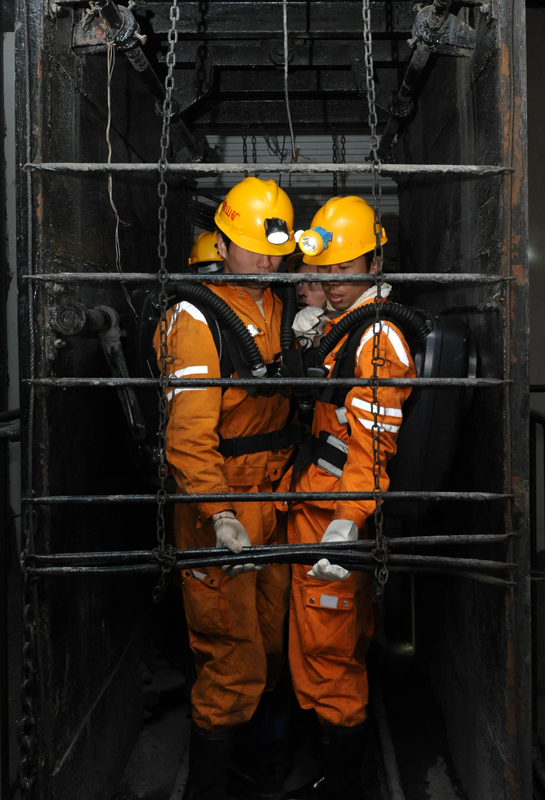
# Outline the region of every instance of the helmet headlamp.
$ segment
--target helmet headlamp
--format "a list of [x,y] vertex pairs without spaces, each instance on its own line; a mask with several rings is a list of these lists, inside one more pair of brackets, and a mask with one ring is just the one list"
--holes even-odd
[[265,219],[265,226],[266,238],[268,242],[274,245],[281,245],[286,243],[289,239],[289,235],[287,223],[283,220],[278,218],[271,218],[269,219]]
[[298,243],[301,250],[306,256],[316,256],[322,253],[328,247],[328,243],[332,240],[333,234],[320,226],[299,233]]

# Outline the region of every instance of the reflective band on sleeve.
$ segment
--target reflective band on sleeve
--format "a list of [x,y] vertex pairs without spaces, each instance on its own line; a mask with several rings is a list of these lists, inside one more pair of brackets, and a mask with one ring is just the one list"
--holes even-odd
[[182,301],[175,306],[167,333],[167,338],[170,333],[176,321],[178,316],[182,311],[186,311],[194,319],[204,323],[208,326],[207,320],[199,309],[187,301]]
[[255,337],[261,334],[261,330],[252,324],[250,324],[246,326],[248,331],[253,336],[251,337]]
[[[170,377],[177,378],[181,378],[190,375],[204,375],[208,374],[208,365],[201,365],[199,366],[189,366],[175,371]],[[166,395],[166,398],[168,402],[177,394],[186,391],[206,391],[207,387],[180,387],[169,391]]]
[[333,608],[337,610],[338,606],[339,596],[331,596],[322,594],[320,598],[320,606],[328,608]]
[[[389,338],[398,358],[405,366],[409,366],[409,358],[407,352],[404,347],[398,334],[388,325],[384,323],[378,323],[381,327],[381,334],[385,334]],[[375,322],[372,327],[365,332],[361,340],[356,355],[356,360],[358,360],[364,346],[374,335],[374,330],[377,324]]]
[[344,425],[348,424],[346,413],[346,407],[342,406],[335,408],[335,413],[339,424]]
[[194,577],[202,581],[208,576],[204,573],[193,568],[192,572]]
[[[390,425],[382,423],[378,423],[378,427],[380,431],[391,432],[398,432],[401,426],[397,425]],[[374,421],[361,418],[357,417],[358,421],[367,429],[373,429]]]
[[[402,418],[403,415],[401,409],[396,408],[384,407],[378,406],[378,416],[389,416]],[[372,404],[354,397],[350,404],[374,415],[376,407]]]
[[338,478],[342,478],[342,469],[339,468],[322,458],[318,458],[315,465],[332,475]]

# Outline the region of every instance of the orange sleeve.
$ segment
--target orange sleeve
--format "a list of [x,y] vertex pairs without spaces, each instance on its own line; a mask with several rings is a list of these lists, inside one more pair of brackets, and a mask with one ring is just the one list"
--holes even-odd
[[[222,389],[213,387],[167,387],[169,417],[167,431],[167,458],[182,493],[230,493],[222,472],[224,460],[217,448],[219,444],[218,429],[222,400]],[[175,359],[168,367],[168,373],[174,377],[192,379],[221,377],[218,353],[206,319],[200,310],[185,300],[168,312],[168,351]],[[202,524],[215,513],[227,509],[233,510],[232,502],[197,503],[198,516]],[[159,338],[157,331],[153,342],[158,353]]]
[[[372,387],[358,386],[351,390],[346,397],[346,414],[350,431],[347,459],[337,491],[370,491],[374,490],[372,429],[374,417],[373,396]],[[389,484],[386,468],[387,462],[397,452],[396,441],[402,421],[402,406],[411,391],[410,387],[383,386],[378,389],[379,412],[377,420],[380,427],[379,461],[380,465],[380,485],[383,492],[387,491]],[[383,324],[380,340],[380,355],[384,360],[384,364],[378,368],[378,376],[384,378],[413,378],[416,374],[409,348],[399,330],[391,324]],[[375,501],[342,501],[337,504],[334,519],[351,519],[361,528],[368,517],[374,513]],[[373,373],[372,355],[373,347],[373,334],[371,328],[363,334],[356,356],[355,378],[370,378]]]

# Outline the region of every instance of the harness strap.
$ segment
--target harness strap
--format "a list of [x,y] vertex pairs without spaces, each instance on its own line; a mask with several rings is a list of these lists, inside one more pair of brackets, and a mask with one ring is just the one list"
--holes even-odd
[[294,461],[291,478],[290,491],[293,491],[296,478],[308,464],[312,462],[329,473],[340,478],[347,459],[348,444],[327,431],[321,431],[318,438],[308,434]]
[[261,452],[277,452],[293,445],[299,445],[303,443],[304,437],[304,428],[300,425],[290,425],[282,429],[268,433],[246,436],[234,437],[226,439],[220,439],[218,450],[225,457],[232,457]]

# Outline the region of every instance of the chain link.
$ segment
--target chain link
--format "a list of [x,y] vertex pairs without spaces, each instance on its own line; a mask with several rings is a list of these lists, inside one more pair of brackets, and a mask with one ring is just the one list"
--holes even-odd
[[[340,159],[340,163],[345,164],[346,162],[346,136],[342,133],[341,140]],[[346,185],[346,174],[342,172],[341,179],[341,185],[343,194],[345,193]]]
[[257,163],[257,139],[255,135],[252,135],[252,161],[254,164]]
[[383,496],[380,481],[381,476],[380,443],[380,427],[378,419],[380,409],[378,392],[379,386],[378,370],[385,365],[385,360],[380,354],[381,323],[379,314],[382,301],[383,272],[381,208],[380,160],[378,156],[377,114],[375,100],[375,89],[372,50],[371,17],[370,0],[362,0],[363,28],[366,81],[368,104],[368,120],[370,131],[370,160],[373,167],[373,201],[375,214],[374,223],[375,246],[374,255],[376,262],[375,283],[376,289],[372,357],[373,373],[371,377],[373,425],[371,429],[373,452],[373,493],[375,504],[374,518],[376,539],[372,554],[377,563],[375,570],[376,593],[375,600],[381,603],[388,577],[389,540],[384,533]]
[[37,737],[38,729],[36,713],[37,679],[36,624],[33,607],[32,596],[32,580],[26,571],[25,564],[27,553],[26,548],[21,555],[21,562],[23,574],[23,595],[24,601],[22,625],[22,678],[20,695],[21,705],[21,718],[18,724],[18,737],[21,753],[18,778],[22,800],[29,800],[34,796],[33,788],[38,767],[37,762]]
[[161,575],[153,593],[153,601],[157,603],[162,597],[167,587],[170,574],[176,560],[176,550],[170,545],[166,545],[166,533],[165,508],[167,499],[166,482],[168,471],[166,456],[166,432],[168,420],[168,404],[166,394],[168,383],[168,368],[174,359],[168,352],[167,331],[167,315],[168,297],[166,286],[169,277],[166,262],[168,250],[166,237],[168,214],[166,204],[168,189],[166,177],[170,144],[170,127],[172,111],[172,94],[174,86],[175,46],[178,38],[177,25],[180,14],[177,0],[173,0],[170,10],[171,25],[168,34],[167,75],[165,79],[165,95],[162,112],[162,130],[160,142],[159,178],[158,191],[160,202],[158,211],[159,229],[158,257],[160,265],[158,275],[160,286],[159,304],[160,308],[160,321],[159,325],[160,341],[160,358],[161,368],[160,379],[158,447],[160,455],[158,468],[159,488],[157,492],[157,510],[156,523],[157,545],[153,551],[153,557],[161,566]]

